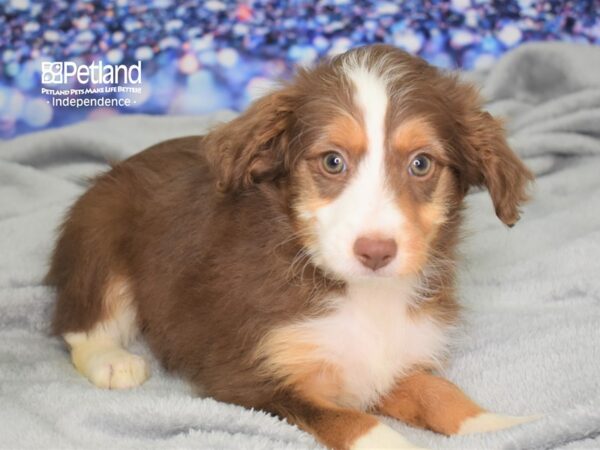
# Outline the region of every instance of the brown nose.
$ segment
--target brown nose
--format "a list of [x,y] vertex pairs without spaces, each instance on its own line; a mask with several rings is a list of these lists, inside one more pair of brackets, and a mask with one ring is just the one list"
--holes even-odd
[[363,265],[375,271],[376,270],[387,265],[395,256],[397,252],[397,246],[394,239],[377,239],[364,237],[360,237],[355,241],[353,249],[355,254]]

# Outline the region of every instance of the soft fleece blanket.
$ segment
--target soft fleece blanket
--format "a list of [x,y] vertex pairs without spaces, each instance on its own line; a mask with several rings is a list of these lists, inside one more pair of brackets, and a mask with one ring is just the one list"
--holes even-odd
[[[460,280],[461,294],[466,311],[462,336],[455,344],[454,358],[444,373],[484,406],[498,412],[521,415],[542,414],[541,420],[502,432],[449,438],[384,419],[417,444],[435,449],[567,449],[600,448],[600,48],[561,44],[523,46],[504,57],[490,72],[468,75],[480,83],[492,112],[506,117],[511,144],[537,175],[533,200],[525,209],[521,223],[509,231],[495,218],[487,192],[474,192],[468,197],[468,237],[464,243]],[[67,207],[84,191],[87,177],[107,169],[106,161],[124,158],[165,138],[205,132],[209,126],[232,116],[225,113],[210,117],[122,117],[33,134],[0,144],[0,448],[114,448],[299,449],[320,448],[313,438],[286,423],[263,413],[192,396],[191,389],[182,381],[161,371],[153,360],[152,378],[140,388],[127,391],[106,391],[95,388],[73,369],[63,342],[47,335],[53,292],[42,283],[57,226]],[[150,357],[140,341],[133,349]]]

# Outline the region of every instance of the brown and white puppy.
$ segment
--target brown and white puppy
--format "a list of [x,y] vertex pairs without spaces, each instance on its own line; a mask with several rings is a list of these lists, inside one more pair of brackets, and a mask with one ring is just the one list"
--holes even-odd
[[532,176],[507,145],[501,124],[483,110],[476,89],[403,52],[385,45],[354,49],[311,70],[301,70],[291,83],[257,101],[242,115],[205,136],[176,139],[155,146],[119,164],[98,179],[70,210],[54,253],[48,279],[57,288],[58,298],[53,325],[55,334],[65,337],[75,367],[97,386],[114,389],[138,386],[149,376],[145,360],[124,350],[128,342],[139,329],[159,360],[216,399],[268,411],[293,422],[333,449],[412,447],[404,438],[378,421],[374,414],[383,414],[448,435],[497,429],[519,423],[520,419],[490,414],[467,398],[456,386],[430,373],[444,359],[450,332],[457,319],[453,266],[464,197],[471,185],[487,187],[500,220],[511,227],[519,219],[519,206],[526,198],[525,188]]

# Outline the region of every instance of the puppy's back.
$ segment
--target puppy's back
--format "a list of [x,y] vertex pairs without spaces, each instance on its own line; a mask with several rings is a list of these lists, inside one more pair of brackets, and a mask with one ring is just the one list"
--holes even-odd
[[114,165],[110,170],[94,179],[90,187],[70,209],[60,229],[60,235],[52,257],[46,282],[57,287],[57,303],[52,325],[53,334],[88,330],[108,314],[102,299],[111,273],[120,270],[127,271],[127,263],[131,258],[131,236],[138,230],[140,219],[152,205],[154,197],[173,181],[179,179],[192,167],[199,182],[210,183],[211,176],[200,150],[202,137],[194,136],[163,142]]

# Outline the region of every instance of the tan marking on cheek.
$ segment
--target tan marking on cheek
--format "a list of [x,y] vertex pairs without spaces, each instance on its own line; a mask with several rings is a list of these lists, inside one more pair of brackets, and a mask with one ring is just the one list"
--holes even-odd
[[401,249],[407,254],[407,259],[401,268],[401,273],[415,273],[420,271],[428,260],[430,244],[436,239],[441,226],[445,223],[448,205],[447,193],[453,189],[449,173],[444,170],[438,179],[436,188],[430,201],[424,204],[419,203],[406,196],[398,197],[397,204],[403,214],[407,219],[400,236],[396,239],[401,243]]
[[430,243],[436,237],[440,227],[446,221],[446,217],[449,205],[449,195],[455,188],[452,183],[448,170],[443,170],[437,182],[436,188],[432,196],[431,201],[424,205],[421,205],[419,209],[419,218],[424,230],[427,235],[427,241]]
[[398,232],[396,238],[399,248],[399,254],[403,255],[404,261],[399,270],[400,275],[419,272],[426,261],[428,244],[425,231],[420,221],[418,211],[419,205],[406,195],[398,197],[396,203],[406,221]]
[[419,207],[419,216],[423,231],[426,237],[427,242],[431,243],[437,234],[439,228],[445,221],[445,215],[446,211],[443,203],[435,200]]
[[403,123],[397,128],[392,137],[392,148],[401,153],[406,153],[414,151],[420,148],[436,145],[438,139],[434,128],[424,119],[420,118],[416,118]]
[[404,262],[400,268],[400,275],[418,273],[426,263],[428,246],[419,229],[413,225],[405,225],[404,233],[400,236],[399,240],[401,243],[400,248],[404,255]]
[[296,204],[294,206],[296,213],[296,218],[294,221],[295,230],[298,234],[300,240],[303,245],[308,248],[313,248],[317,243],[317,239],[316,220],[315,216],[317,211],[331,202],[330,199],[321,197],[314,183],[307,167],[299,171],[295,181],[297,188]]
[[256,359],[260,361],[260,371],[266,378],[279,380],[282,386],[293,388],[297,392],[307,399],[322,407],[333,408],[338,408],[342,385],[338,367],[318,357],[316,345],[311,342],[311,338],[307,333],[295,326],[288,326],[271,331],[260,344],[256,352]]
[[308,212],[312,215],[315,215],[318,210],[326,206],[331,203],[331,199],[322,198],[317,196],[315,197],[308,197],[301,202],[302,208],[304,211]]

